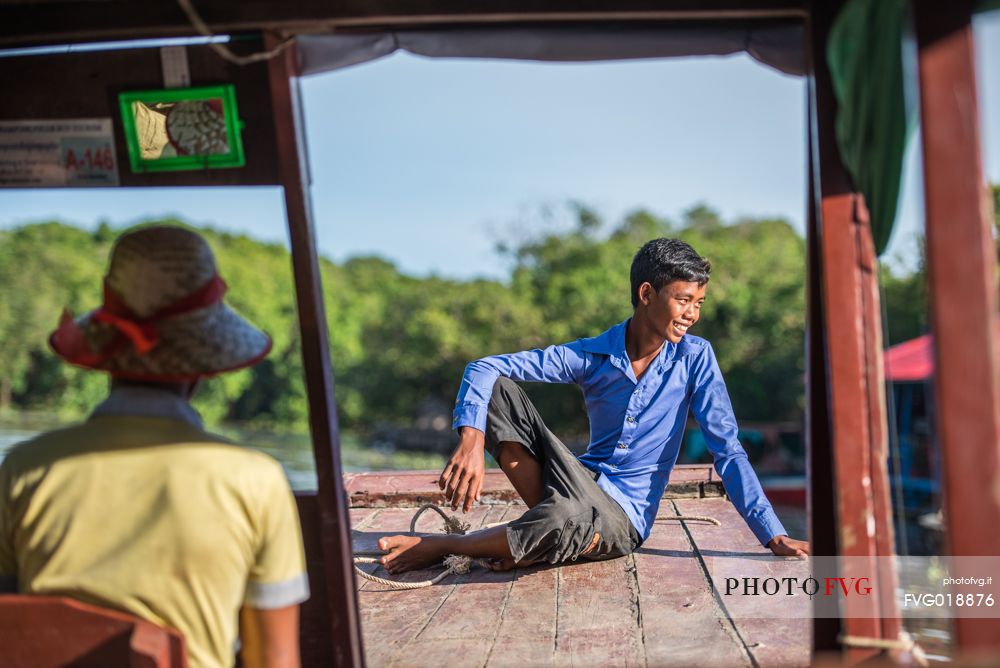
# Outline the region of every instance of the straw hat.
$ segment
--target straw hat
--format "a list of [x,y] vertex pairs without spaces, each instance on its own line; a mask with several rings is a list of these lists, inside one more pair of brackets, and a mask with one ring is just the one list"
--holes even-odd
[[77,366],[110,372],[112,376],[130,379],[174,382],[191,380],[253,365],[270,352],[271,340],[221,301],[227,287],[218,274],[211,249],[199,235],[179,227],[156,226],[144,228],[124,234],[117,241],[112,251],[109,270],[104,282],[104,305],[76,320],[64,311],[59,327],[50,338],[50,345],[59,356]]

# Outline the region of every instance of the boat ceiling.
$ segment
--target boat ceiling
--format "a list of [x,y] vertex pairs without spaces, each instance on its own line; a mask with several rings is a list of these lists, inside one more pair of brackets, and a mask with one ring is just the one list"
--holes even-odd
[[[293,0],[277,3],[264,0],[246,0],[237,4],[226,0],[187,0],[215,34],[269,31],[291,34],[318,34],[335,30],[397,29],[411,27],[582,21],[756,21],[800,19],[806,14],[805,0],[549,0],[482,0],[472,3],[462,0]],[[197,33],[177,0],[0,0],[0,48],[126,39],[191,36]]]

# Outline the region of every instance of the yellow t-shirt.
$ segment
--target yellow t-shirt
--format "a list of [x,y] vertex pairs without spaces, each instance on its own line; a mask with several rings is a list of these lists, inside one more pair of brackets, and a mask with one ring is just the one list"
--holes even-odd
[[185,636],[191,668],[233,665],[240,607],[277,608],[299,603],[308,597],[302,542],[294,498],[280,465],[267,455],[238,446],[179,420],[144,417],[96,416],[79,426],[43,434],[12,449],[0,467],[0,576],[16,576],[19,592],[68,596],[79,600],[128,612],[179,631]]

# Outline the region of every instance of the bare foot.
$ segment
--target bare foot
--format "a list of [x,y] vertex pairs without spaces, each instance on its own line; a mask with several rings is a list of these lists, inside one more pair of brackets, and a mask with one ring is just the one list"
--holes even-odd
[[440,562],[446,553],[440,543],[439,536],[427,536],[397,535],[383,538],[378,541],[379,549],[387,551],[386,555],[380,558],[380,562],[389,573],[395,574],[427,567]]

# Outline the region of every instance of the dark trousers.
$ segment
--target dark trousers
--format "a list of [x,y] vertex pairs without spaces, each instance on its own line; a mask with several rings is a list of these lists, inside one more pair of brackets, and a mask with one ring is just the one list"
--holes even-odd
[[[546,427],[537,410],[521,388],[509,378],[499,378],[495,385],[489,406],[486,433],[486,447],[499,463],[502,443],[513,442],[523,445],[542,466],[543,497],[540,502],[508,525],[507,534],[508,542],[515,561],[529,563],[544,561],[554,564],[581,558],[594,560],[607,559],[627,555],[638,547],[640,539],[636,530],[619,504],[597,485],[595,473],[584,466],[574,454]],[[582,554],[592,543],[596,532],[600,536],[595,548],[586,554]]]

